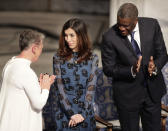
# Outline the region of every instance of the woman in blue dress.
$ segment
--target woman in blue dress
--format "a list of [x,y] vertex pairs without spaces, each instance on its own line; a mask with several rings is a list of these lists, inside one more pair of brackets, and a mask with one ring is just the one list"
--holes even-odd
[[87,28],[85,24],[81,19],[74,18],[67,21],[64,25],[61,34],[59,42],[59,47],[58,52],[54,55],[53,60],[53,67],[54,75],[57,75],[54,83],[50,90],[50,94],[46,105],[43,110],[43,115],[45,126],[45,131],[69,131],[73,130],[80,131],[95,131],[95,123],[93,107],[94,96],[96,83],[97,79],[98,59],[97,55],[93,54],[91,51],[91,46],[87,32]]

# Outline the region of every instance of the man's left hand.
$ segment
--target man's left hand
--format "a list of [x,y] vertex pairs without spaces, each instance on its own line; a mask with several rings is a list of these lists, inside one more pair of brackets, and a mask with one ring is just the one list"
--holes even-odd
[[151,77],[154,73],[155,72],[156,74],[156,67],[154,63],[153,56],[151,56],[149,61],[148,68],[148,72]]

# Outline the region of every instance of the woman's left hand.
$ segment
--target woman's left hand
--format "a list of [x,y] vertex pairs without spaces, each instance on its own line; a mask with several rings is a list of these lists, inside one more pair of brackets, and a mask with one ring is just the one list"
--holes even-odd
[[80,114],[76,114],[72,116],[71,117],[69,124],[70,127],[76,126],[76,125],[84,120],[83,116]]

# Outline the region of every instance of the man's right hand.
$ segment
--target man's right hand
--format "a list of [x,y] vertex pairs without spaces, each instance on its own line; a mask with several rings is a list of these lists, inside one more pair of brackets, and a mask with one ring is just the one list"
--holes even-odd
[[133,66],[133,74],[135,74],[139,72],[141,64],[142,59],[142,55],[141,57],[140,55],[137,61]]

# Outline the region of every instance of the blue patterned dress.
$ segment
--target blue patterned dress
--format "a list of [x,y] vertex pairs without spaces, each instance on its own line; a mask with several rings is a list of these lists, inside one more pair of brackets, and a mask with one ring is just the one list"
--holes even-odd
[[[69,131],[73,130],[80,131],[94,131],[95,129],[95,122],[94,118],[93,105],[95,89],[97,79],[98,59],[97,55],[93,54],[89,60],[78,64],[76,61],[78,57],[78,53],[73,53],[73,57],[68,61],[62,61],[58,55],[53,56],[53,63],[54,75],[56,75],[56,79],[55,82],[51,88],[50,91],[49,97],[46,105],[43,110],[43,116],[45,124],[45,131]],[[68,125],[70,118],[70,117],[75,114],[81,114],[84,118],[85,120],[81,123],[78,124],[74,127],[69,127]]]

